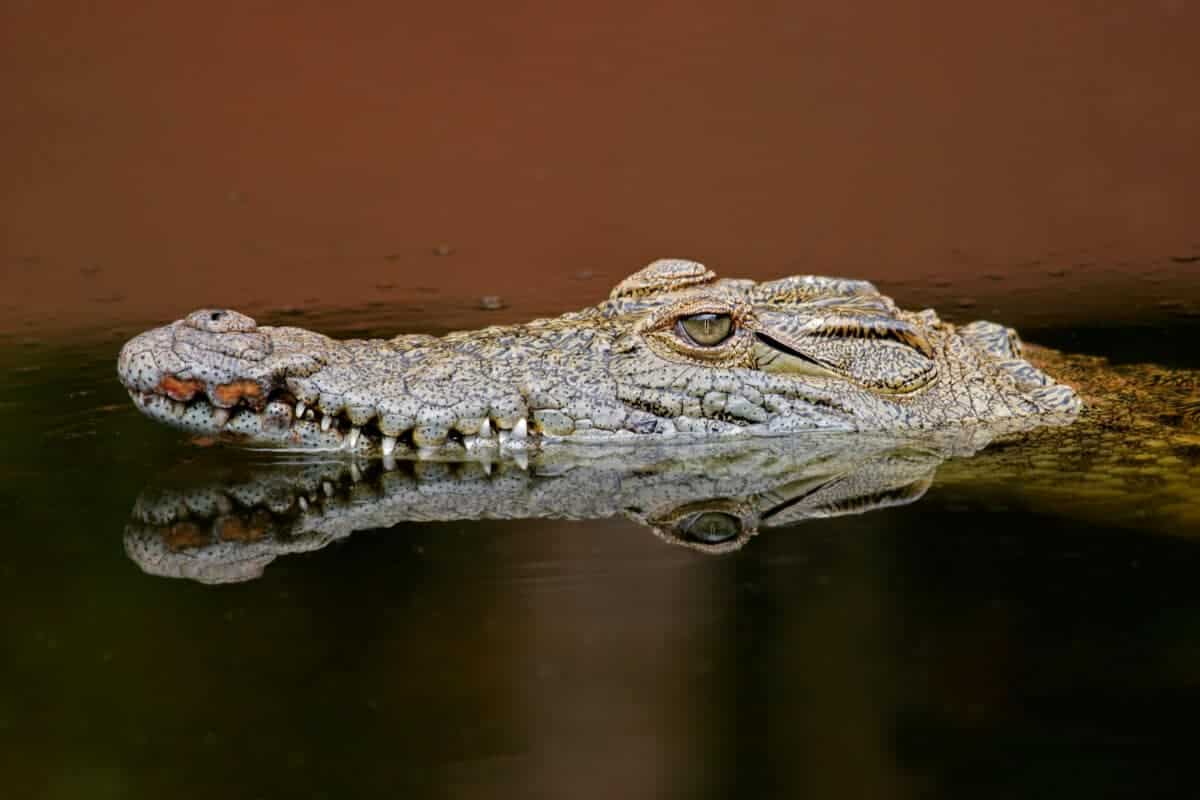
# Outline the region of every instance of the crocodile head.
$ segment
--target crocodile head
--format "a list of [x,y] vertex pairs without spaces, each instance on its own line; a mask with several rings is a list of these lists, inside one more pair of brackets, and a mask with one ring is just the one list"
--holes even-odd
[[806,275],[768,282],[720,279],[699,263],[662,259],[621,282],[604,303],[556,318],[439,336],[407,335],[388,340],[338,340],[298,328],[261,326],[233,310],[204,310],[133,338],[121,351],[117,373],[144,414],[180,428],[266,446],[346,450],[368,455],[427,451],[471,452],[537,446],[563,439],[604,441],[637,437],[715,437],[820,430],[896,431],[962,425],[1031,425],[1068,418],[1080,408],[1076,393],[1023,360],[1015,331],[983,321],[957,328],[938,319],[934,311],[904,312],[867,282]]

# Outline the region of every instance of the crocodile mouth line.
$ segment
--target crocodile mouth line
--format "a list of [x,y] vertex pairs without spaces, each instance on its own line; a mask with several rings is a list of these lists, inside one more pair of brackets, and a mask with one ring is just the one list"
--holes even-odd
[[[414,437],[416,424],[394,435],[387,435],[380,429],[378,415],[359,425],[354,424],[346,410],[328,413],[299,401],[286,388],[274,388],[264,396],[255,383],[256,391],[243,390],[237,398],[225,395],[235,403],[228,407],[214,404],[203,391],[178,392],[177,387],[189,384],[174,378],[164,378],[155,391],[128,390],[132,400],[149,416],[181,430],[238,444],[253,442],[269,449],[276,447],[300,448],[318,451],[343,451],[390,456],[406,454],[464,455],[479,451],[487,452],[523,450],[541,436],[530,427],[526,418],[519,419],[509,428],[503,428],[488,417],[480,422],[477,433],[467,433],[451,428],[443,440],[432,446],[418,444]],[[215,388],[218,398],[224,386]]]

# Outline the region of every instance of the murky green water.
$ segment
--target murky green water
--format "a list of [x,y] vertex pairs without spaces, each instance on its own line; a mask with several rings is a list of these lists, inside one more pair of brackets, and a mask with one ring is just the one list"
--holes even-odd
[[[660,533],[689,518],[691,545],[728,534],[710,501],[724,490],[681,479],[680,508],[642,508],[606,518],[400,521],[386,530],[345,528],[325,541],[297,536],[299,522],[342,511],[378,510],[391,497],[397,519],[441,490],[460,514],[484,493],[494,514],[536,491],[562,514],[613,475],[599,471],[573,488],[563,475],[508,465],[493,472],[332,469],[294,493],[276,492],[273,512],[246,499],[162,528],[158,562],[216,551],[236,563],[254,547],[307,551],[267,558],[257,579],[218,584],[146,574],[130,519],[184,472],[189,487],[216,480],[227,498],[259,478],[292,474],[229,451],[202,450],[138,416],[112,374],[122,331],[92,334],[69,346],[9,339],[0,353],[0,488],[3,657],[0,661],[0,765],[7,797],[693,797],[697,796],[936,797],[1190,796],[1198,789],[1190,757],[1200,698],[1200,536],[1195,524],[1200,449],[1171,439],[1149,468],[1097,493],[1094,475],[1066,473],[1048,482],[1037,452],[926,464],[910,453],[901,479],[816,502],[796,481],[746,486],[764,525],[744,545],[720,556],[673,544],[629,516],[650,517]],[[1195,368],[1194,329],[1150,326],[1148,332],[1043,330],[1038,338],[1061,347]],[[336,333],[387,321],[358,314],[304,322]],[[638,475],[668,479],[659,466]]]

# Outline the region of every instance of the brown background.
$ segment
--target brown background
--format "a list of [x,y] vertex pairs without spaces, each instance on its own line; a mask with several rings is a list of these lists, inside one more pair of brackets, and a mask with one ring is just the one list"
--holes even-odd
[[421,288],[451,304],[497,293],[518,308],[559,310],[601,297],[612,282],[653,257],[693,256],[728,274],[767,277],[802,270],[874,278],[905,302],[925,302],[922,285],[987,299],[1010,315],[1032,305],[1100,320],[1132,312],[1197,314],[1200,220],[1200,5],[1182,1],[838,2],[376,3],[266,2],[225,4],[10,2],[0,18],[0,232],[0,329],[171,317],[209,303],[265,308],[403,303]]

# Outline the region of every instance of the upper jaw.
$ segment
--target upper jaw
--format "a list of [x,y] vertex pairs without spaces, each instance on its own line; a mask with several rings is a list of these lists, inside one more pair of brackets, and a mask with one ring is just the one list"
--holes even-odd
[[447,455],[524,449],[533,430],[555,426],[548,414],[529,411],[518,390],[494,385],[450,409],[422,401],[420,384],[408,389],[402,381],[379,387],[370,386],[409,351],[435,340],[421,336],[374,342],[339,342],[302,329],[258,327],[248,317],[224,311],[214,331],[212,312],[204,309],[171,324],[141,334],[124,345],[118,359],[118,376],[141,412],[158,421],[193,434],[213,436],[262,447],[354,452],[360,455],[389,457],[408,451]]

